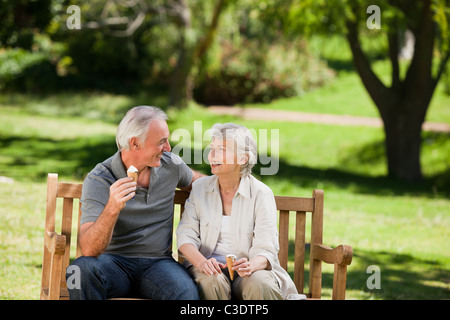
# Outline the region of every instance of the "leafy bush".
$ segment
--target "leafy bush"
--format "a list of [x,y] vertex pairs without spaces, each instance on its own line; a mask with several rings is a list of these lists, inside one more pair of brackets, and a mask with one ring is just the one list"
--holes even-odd
[[36,92],[51,91],[61,86],[61,79],[58,75],[58,65],[63,49],[61,45],[51,41],[47,35],[34,32],[30,50],[18,47],[12,48],[8,48],[0,50],[0,90],[31,91]]
[[16,49],[5,50],[0,53],[0,87],[3,87],[22,74],[23,74],[26,69],[38,64],[42,62],[46,59],[46,55],[42,53],[33,53],[28,51],[21,48],[14,48]]
[[288,43],[275,43],[267,44],[257,40],[243,38],[237,46],[228,41],[222,41],[219,50],[214,50],[213,54],[217,55],[218,63],[206,67],[204,72],[200,72],[197,78],[196,88],[194,92],[194,98],[200,103],[230,105],[238,103],[259,102],[268,102],[276,98],[295,96],[322,85],[334,76],[334,72],[326,66],[324,62],[309,52],[305,41],[299,41]]

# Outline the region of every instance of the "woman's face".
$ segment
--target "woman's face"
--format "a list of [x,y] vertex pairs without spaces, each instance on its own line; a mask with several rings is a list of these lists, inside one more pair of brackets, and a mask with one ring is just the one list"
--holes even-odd
[[240,166],[238,162],[234,144],[232,140],[213,139],[213,140],[210,146],[210,151],[208,155],[208,159],[211,167],[211,173],[215,175],[232,174],[239,174]]

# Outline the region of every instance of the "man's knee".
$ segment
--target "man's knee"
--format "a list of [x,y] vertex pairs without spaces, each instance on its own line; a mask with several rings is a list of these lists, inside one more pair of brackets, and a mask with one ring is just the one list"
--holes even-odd
[[92,273],[98,271],[97,265],[99,260],[95,257],[88,257],[82,256],[73,261],[73,263],[68,266],[66,270],[66,280],[67,280],[72,276],[79,272],[79,273],[84,275],[85,278],[87,275]]

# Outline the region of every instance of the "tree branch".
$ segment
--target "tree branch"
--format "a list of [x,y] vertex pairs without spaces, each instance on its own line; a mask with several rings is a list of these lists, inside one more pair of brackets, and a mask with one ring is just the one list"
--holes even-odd
[[447,63],[450,57],[450,51],[448,51],[446,55],[442,58],[439,67],[438,72],[436,76],[433,80],[433,90],[434,90],[438,83],[441,77],[445,70],[446,66]]
[[400,86],[399,65],[398,57],[399,49],[399,45],[398,36],[396,28],[395,28],[391,31],[389,31],[388,35],[389,53],[389,57],[391,62],[392,70],[392,81],[391,88],[396,91],[398,91]]
[[211,23],[207,30],[206,34],[200,40],[195,51],[194,57],[199,58],[207,51],[211,44],[214,38],[218,26],[219,18],[222,12],[225,5],[226,0],[218,0],[214,8],[213,17],[212,15]]
[[416,31],[412,30],[415,37],[414,55],[409,67],[404,81],[408,92],[413,93],[418,90],[422,90],[428,94],[431,99],[432,91],[430,91],[430,83],[432,83],[432,64],[434,43],[435,31],[435,24],[433,20],[431,9],[431,0],[426,0],[420,3],[422,3],[420,20],[419,18],[418,22],[419,27]]
[[143,0],[132,0],[120,2],[120,5],[125,8],[131,9],[134,13],[133,17],[125,15],[121,16],[120,12],[114,6],[118,4],[113,0],[108,0],[103,8],[98,21],[89,21],[83,24],[83,28],[96,29],[112,27],[124,26],[125,30],[109,29],[104,30],[109,34],[118,37],[131,37],[135,32],[143,23],[147,14],[151,13],[156,14],[160,14],[169,10],[164,6],[157,8],[150,6]]
[[357,23],[351,21],[347,21],[347,38],[353,55],[353,59],[356,69],[359,74],[362,81],[366,89],[380,111],[383,114],[384,101],[383,96],[391,95],[391,91],[383,84],[373,71],[369,62],[361,47],[360,40],[359,42]]

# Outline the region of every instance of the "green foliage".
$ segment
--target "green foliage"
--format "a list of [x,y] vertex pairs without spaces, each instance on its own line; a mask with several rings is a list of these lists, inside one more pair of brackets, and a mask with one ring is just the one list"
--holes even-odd
[[23,73],[26,69],[43,61],[46,59],[46,55],[43,53],[32,53],[28,51],[21,48],[16,48],[0,53],[0,78],[3,85],[13,79],[17,76]]
[[255,39],[248,39],[242,38],[239,43],[227,41],[222,41],[218,50],[212,53],[218,55],[218,63],[209,65],[198,77],[197,88],[194,92],[194,97],[198,102],[206,104],[221,104],[230,105],[243,102],[268,102],[276,98],[296,96],[322,85],[334,77],[334,72],[327,68],[326,64],[310,52],[306,41],[297,41],[288,43],[282,42],[265,43]]
[[21,47],[29,50],[33,41],[33,35],[36,30],[44,30],[52,18],[51,7],[52,0],[0,0],[0,19],[1,23],[0,32],[0,47],[13,46]]
[[[10,59],[0,71],[0,85],[5,89],[38,92],[73,89],[101,90],[119,93],[137,92],[154,88],[167,92],[179,54],[180,37],[183,33],[190,39],[189,43],[197,41],[211,18],[213,3],[200,1],[189,2],[192,24],[186,32],[177,24],[164,1],[147,2],[147,15],[141,26],[130,37],[118,37],[116,33],[124,31],[125,25],[104,25],[105,19],[120,15],[131,17],[136,13],[119,3],[114,3],[106,9],[104,1],[71,1],[53,0],[49,12],[53,16],[45,31],[33,30],[28,51],[1,53],[2,62]],[[275,98],[299,95],[326,82],[334,75],[315,54],[311,53],[305,40],[289,42],[280,40],[280,32],[263,21],[260,16],[265,8],[263,0],[258,6],[252,1],[244,0],[238,3],[228,2],[222,18],[212,52],[202,59],[193,69],[196,88],[194,98],[201,102],[226,104],[257,101],[267,102]],[[70,3],[80,6],[82,25],[81,30],[68,30],[65,23],[69,16],[65,10]],[[45,48],[39,44],[39,37],[50,40]],[[18,62],[17,54],[22,56]]]
[[[408,29],[421,30],[421,13],[424,2],[419,0],[413,1],[361,0],[306,0],[302,1],[286,0],[265,0],[266,8],[261,15],[265,24],[280,25],[286,35],[292,37],[305,36],[309,37],[324,34],[328,36],[347,35],[347,23],[352,22],[358,25],[360,34],[362,39],[385,36],[391,32],[400,35]],[[447,0],[431,0],[431,7],[437,27],[436,38],[436,58],[442,58],[449,52],[450,26],[450,8]],[[380,9],[381,29],[367,29],[366,22],[372,13],[367,13],[367,8],[372,5],[377,5]],[[372,48],[365,48],[365,52],[370,56]],[[383,55],[388,56],[387,46],[385,45]]]

